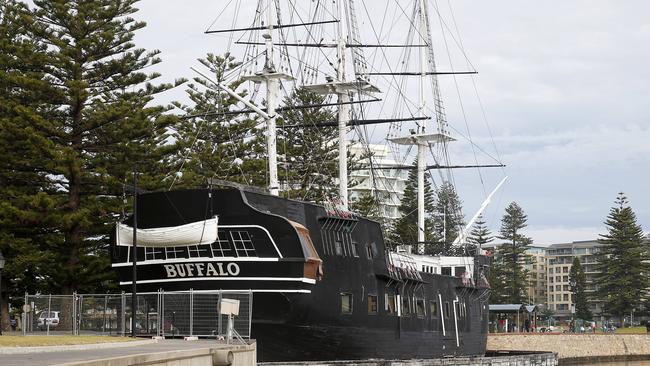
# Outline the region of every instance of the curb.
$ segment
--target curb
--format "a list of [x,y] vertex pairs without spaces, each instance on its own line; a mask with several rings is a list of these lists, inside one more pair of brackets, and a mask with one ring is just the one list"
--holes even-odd
[[74,345],[54,346],[19,347],[0,347],[0,355],[17,354],[26,354],[35,353],[54,352],[77,351],[99,349],[118,348],[147,345],[159,342],[155,339],[150,340],[133,341],[123,342],[116,342],[98,343]]

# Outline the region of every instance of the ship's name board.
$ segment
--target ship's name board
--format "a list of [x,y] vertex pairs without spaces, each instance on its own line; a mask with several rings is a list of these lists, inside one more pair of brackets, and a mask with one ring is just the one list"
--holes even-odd
[[193,263],[165,264],[164,267],[168,278],[187,277],[212,277],[229,276],[234,277],[240,274],[239,264],[231,262],[231,263]]

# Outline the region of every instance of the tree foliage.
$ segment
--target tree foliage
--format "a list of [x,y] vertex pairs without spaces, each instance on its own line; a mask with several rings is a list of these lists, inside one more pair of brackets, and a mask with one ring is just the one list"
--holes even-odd
[[352,211],[372,220],[380,221],[383,219],[379,208],[379,202],[377,198],[368,192],[364,192],[357,199],[350,202],[350,207]]
[[[174,184],[174,188],[206,186],[211,178],[256,186],[266,187],[268,180],[266,159],[262,157],[266,150],[264,138],[255,132],[259,121],[243,114],[239,115],[228,114],[227,111],[239,109],[231,107],[237,104],[238,100],[221,90],[215,90],[213,82],[223,83],[235,91],[244,81],[238,80],[228,83],[228,75],[242,64],[229,54],[220,56],[209,53],[206,57],[198,60],[212,77],[210,81],[201,76],[193,78],[194,82],[187,85],[187,95],[193,104],[189,106],[175,103],[177,107],[185,111],[189,118],[185,118],[175,127],[173,135],[178,149],[170,159],[169,170],[177,172]],[[247,96],[247,90],[242,90],[239,94],[243,97]]]
[[[152,84],[159,74],[146,72],[147,68],[159,62],[158,51],[148,52],[133,45],[134,32],[146,25],[130,17],[136,11],[133,0],[117,1],[52,1],[34,0],[32,10],[12,1],[4,3],[3,25],[9,31],[1,35],[4,61],[0,70],[3,92],[0,132],[5,158],[0,174],[3,202],[0,214],[3,224],[1,249],[9,248],[8,266],[22,291],[38,288],[62,293],[103,291],[101,284],[112,278],[108,253],[108,234],[122,207],[123,183],[129,179],[136,163],[148,172],[142,176],[141,185],[154,189],[168,178],[160,162],[172,147],[165,144],[168,128],[176,120],[164,114],[168,109],[152,103],[153,96],[174,86],[167,84]],[[39,285],[30,284],[31,279],[38,279]]]
[[582,266],[578,257],[575,257],[573,261],[569,277],[569,281],[572,287],[571,289],[572,293],[572,302],[575,306],[575,314],[578,319],[591,320],[593,316],[588,306],[587,295],[585,291],[586,283],[586,276]]
[[477,250],[482,248],[486,244],[491,243],[494,239],[491,232],[487,226],[483,218],[482,214],[480,214],[472,227],[467,239],[468,243],[468,253],[477,253]]
[[525,292],[527,273],[523,265],[526,259],[525,251],[527,246],[532,243],[531,239],[521,233],[521,230],[527,226],[527,216],[522,209],[516,202],[512,202],[506,209],[502,221],[498,238],[506,240],[507,241],[495,248],[490,277],[490,282],[492,286],[492,296],[491,300],[498,301],[502,303],[522,303],[525,298]]
[[[311,108],[290,108],[282,113],[282,123],[301,126],[278,129],[278,151],[284,159],[279,170],[279,178],[283,184],[283,195],[289,198],[293,198],[320,203],[338,197],[338,185],[335,180],[338,175],[338,137],[337,127],[313,127],[324,122],[330,122],[336,119],[335,113],[329,108],[325,107],[315,107]],[[283,100],[286,106],[318,105],[324,103],[324,97],[304,89],[299,89]],[[351,162],[348,155],[349,167]]]
[[623,317],[639,306],[646,296],[650,282],[647,275],[650,269],[648,263],[650,256],[648,247],[644,242],[643,232],[627,199],[623,193],[619,193],[609,213],[605,222],[607,233],[600,235],[599,243],[606,244],[601,248],[597,268],[598,274],[595,278],[597,289],[595,295],[604,302],[605,311],[612,315],[620,317],[622,322]]
[[[413,245],[417,243],[418,239],[418,215],[417,192],[418,186],[416,169],[410,169],[403,196],[399,207],[398,207],[401,217],[397,219],[391,229],[390,240],[393,244],[400,244]],[[430,182],[425,173],[425,185],[424,189],[425,205],[425,241],[432,242],[437,239],[434,235],[432,215],[434,211],[434,204],[435,200],[433,191]],[[417,167],[417,160],[412,166]],[[425,252],[428,251],[428,244],[425,248]]]
[[434,207],[434,215],[436,218],[434,225],[434,229],[438,237],[443,238],[444,244],[449,244],[454,241],[465,224],[464,217],[462,210],[462,203],[452,183],[448,181],[444,181],[436,190],[436,199]]

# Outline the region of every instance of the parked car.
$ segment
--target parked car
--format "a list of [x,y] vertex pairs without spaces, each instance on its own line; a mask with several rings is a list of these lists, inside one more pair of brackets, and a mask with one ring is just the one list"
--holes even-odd
[[56,328],[59,324],[59,319],[60,311],[49,311],[45,310],[40,312],[37,321],[37,325],[40,330],[45,330],[49,327],[51,329]]

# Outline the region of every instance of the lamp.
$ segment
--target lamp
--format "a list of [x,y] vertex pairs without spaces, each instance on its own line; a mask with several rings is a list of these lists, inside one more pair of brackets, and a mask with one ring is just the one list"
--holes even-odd
[[2,284],[1,277],[5,264],[5,259],[3,255],[1,249],[0,252],[0,335],[2,335]]

